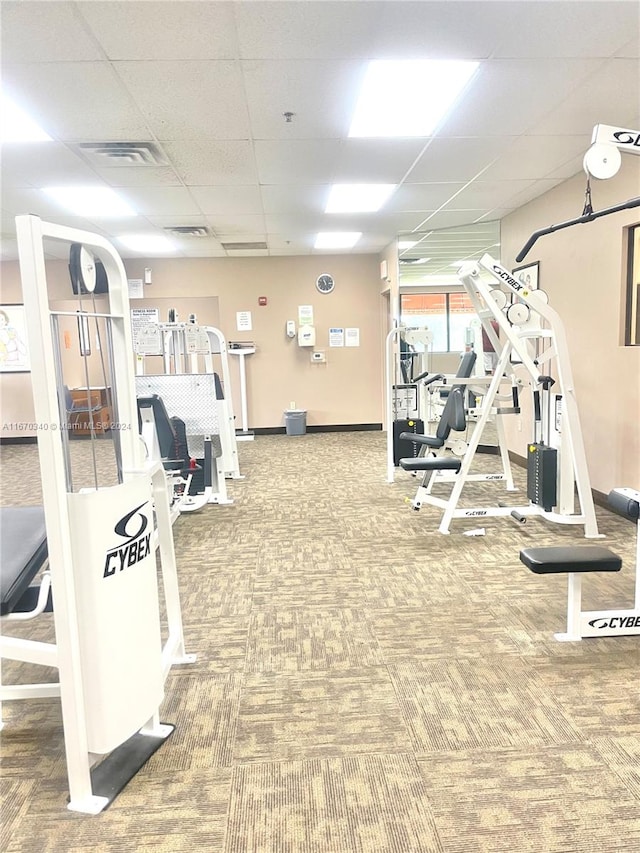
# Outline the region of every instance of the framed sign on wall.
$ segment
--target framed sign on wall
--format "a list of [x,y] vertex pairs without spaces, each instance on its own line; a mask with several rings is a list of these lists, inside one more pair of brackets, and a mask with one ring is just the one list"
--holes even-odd
[[539,288],[539,262],[529,264],[514,268],[512,271],[513,276],[522,284],[530,290],[535,290]]
[[24,305],[14,304],[0,305],[0,373],[15,372],[30,372],[30,363],[27,342],[24,309]]

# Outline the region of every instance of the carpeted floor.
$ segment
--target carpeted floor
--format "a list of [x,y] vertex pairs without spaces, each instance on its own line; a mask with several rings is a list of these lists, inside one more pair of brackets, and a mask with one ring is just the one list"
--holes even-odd
[[[174,527],[188,651],[198,653],[197,663],[171,671],[161,717],[178,729],[105,813],[92,818],[68,812],[60,707],[56,700],[5,704],[2,743],[3,834],[0,849],[12,853],[95,851],[206,851],[216,853],[638,853],[640,845],[640,638],[605,638],[561,645],[552,638],[565,619],[565,579],[531,575],[517,559],[522,546],[583,542],[580,528],[551,526],[537,519],[519,527],[507,519],[484,519],[485,536],[465,537],[479,521],[454,521],[450,537],[437,534],[438,510],[426,507],[416,514],[408,504],[416,481],[402,472],[393,486],[385,482],[384,434],[356,432],[264,437],[239,445],[244,480],[228,483],[235,504],[180,518]],[[585,608],[630,606],[633,593],[634,527],[600,508],[598,516],[604,543],[625,558],[622,573],[585,579]],[[41,499],[35,446],[2,446],[1,504],[35,504]],[[24,664],[6,663],[5,680],[47,677]],[[470,504],[498,501],[500,485],[477,486]],[[43,639],[51,638],[51,616],[24,630]],[[75,453],[87,454],[88,443],[73,442]],[[485,456],[480,464],[495,470],[497,459]]]

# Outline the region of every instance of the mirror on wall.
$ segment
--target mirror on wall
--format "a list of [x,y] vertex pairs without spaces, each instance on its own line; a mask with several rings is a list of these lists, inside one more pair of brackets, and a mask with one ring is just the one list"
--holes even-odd
[[461,262],[469,260],[478,260],[487,252],[498,260],[500,256],[500,220],[465,225],[447,229],[400,234],[398,240],[399,282],[401,289],[405,287],[439,287],[456,286],[458,282],[456,271]]
[[[435,231],[398,235],[398,243],[400,324],[412,330],[404,346],[413,352],[412,368],[435,365],[436,370],[455,370],[457,357],[467,348],[473,335],[471,329],[478,322],[474,306],[459,281],[457,270],[461,263],[480,259],[486,252],[496,259],[500,259],[500,221],[490,221]],[[481,276],[491,277],[481,269]]]

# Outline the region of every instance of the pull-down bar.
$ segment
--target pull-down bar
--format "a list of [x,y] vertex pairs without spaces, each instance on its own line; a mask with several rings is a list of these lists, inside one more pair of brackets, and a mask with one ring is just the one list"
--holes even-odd
[[538,239],[540,237],[574,225],[589,222],[601,217],[628,209],[634,208],[640,206],[640,196],[629,200],[623,203],[591,213],[586,214],[574,219],[570,220],[543,228],[536,231],[532,234],[523,248],[516,257],[516,261],[519,263],[524,259]]

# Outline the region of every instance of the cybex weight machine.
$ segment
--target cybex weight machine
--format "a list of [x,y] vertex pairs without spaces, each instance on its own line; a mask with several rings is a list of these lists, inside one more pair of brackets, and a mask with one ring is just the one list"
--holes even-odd
[[[127,278],[123,263],[113,246],[102,236],[41,221],[36,215],[16,217],[22,287],[32,367],[31,373],[41,473],[46,537],[36,552],[48,562],[54,605],[55,643],[48,643],[3,635],[0,639],[1,658],[56,667],[58,682],[2,686],[2,700],[60,697],[71,810],[93,814],[103,810],[174,729],[158,721],[165,680],[172,664],[195,660],[185,653],[173,538],[165,474],[161,464],[148,464],[138,430]],[[107,438],[91,436],[92,484],[74,489],[72,458],[79,445],[68,440],[63,370],[72,339],[64,324],[80,322],[77,312],[50,310],[45,261],[45,240],[63,241],[77,246],[75,275],[82,283],[80,306],[83,328],[99,336],[100,350],[106,359],[105,384],[110,388],[112,409],[112,449]],[[108,308],[99,312],[92,301],[97,259],[102,262],[108,281]],[[168,635],[163,643],[156,561],[159,554]],[[113,450],[112,481],[101,486],[106,450]],[[13,587],[25,577],[19,565]],[[89,373],[86,354],[80,346],[85,372]],[[31,613],[15,614],[22,619],[37,614],[39,606]],[[6,613],[2,629],[11,624],[11,613]]]

